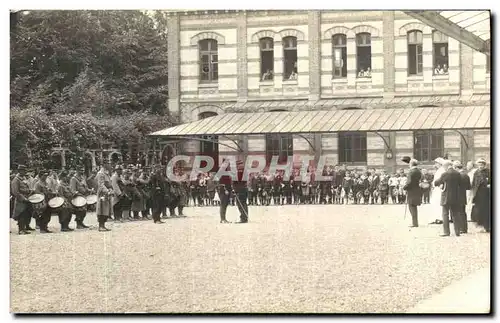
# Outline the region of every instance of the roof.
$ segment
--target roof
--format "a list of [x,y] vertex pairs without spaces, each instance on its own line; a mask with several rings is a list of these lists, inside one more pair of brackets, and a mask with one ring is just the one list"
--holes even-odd
[[400,131],[446,129],[490,129],[490,106],[470,106],[468,107],[441,107],[406,109],[383,109],[329,110],[314,110],[291,112],[231,113],[223,114],[189,123],[183,124],[152,133],[150,136],[166,136],[173,137],[210,135],[238,135],[284,133],[326,133],[350,131]]
[[487,40],[491,38],[490,29],[490,11],[486,10],[480,11],[440,11],[439,14],[450,21],[454,23],[460,27],[472,33],[482,39]]

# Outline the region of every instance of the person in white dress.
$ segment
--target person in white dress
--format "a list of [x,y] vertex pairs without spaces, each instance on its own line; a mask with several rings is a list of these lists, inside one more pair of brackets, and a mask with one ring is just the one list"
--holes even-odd
[[435,220],[429,224],[442,224],[442,220],[440,219],[442,210],[440,202],[441,200],[441,187],[435,185],[436,180],[438,180],[446,170],[443,166],[445,159],[440,157],[435,159],[435,167],[437,168],[433,180],[433,187],[431,193],[430,202],[431,210],[430,208],[431,217],[435,217]]

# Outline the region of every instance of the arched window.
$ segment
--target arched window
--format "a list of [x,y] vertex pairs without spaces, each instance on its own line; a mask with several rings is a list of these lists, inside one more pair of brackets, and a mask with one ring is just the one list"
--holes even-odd
[[422,75],[423,71],[423,62],[422,51],[423,35],[421,31],[413,30],[408,32],[407,38],[408,46],[408,75]]
[[[273,156],[278,156],[278,163],[282,164],[287,162],[289,156],[292,157],[293,155],[293,135],[289,134],[266,134],[266,164],[270,165]],[[286,112],[286,110],[278,109],[275,109],[270,112]]]
[[199,41],[200,68],[200,82],[216,82],[218,79],[218,45],[216,40],[212,39],[204,39]]
[[438,31],[433,31],[433,56],[434,62],[433,67],[434,67],[433,71],[433,75],[448,74],[448,38],[449,37]]
[[356,35],[356,39],[357,53],[356,52],[357,60],[357,73],[358,77],[371,77],[371,37],[370,33],[360,33]]
[[297,38],[292,36],[288,36],[283,38],[283,49],[284,53],[283,60],[283,80],[296,80],[298,75],[297,74]]
[[[219,158],[219,146],[217,142],[219,137],[215,135],[206,135],[201,138],[207,141],[200,141],[200,155],[213,157],[214,163],[214,167],[209,171],[213,172],[218,170]],[[219,115],[214,112],[204,112],[199,114],[199,120],[200,120],[212,117]],[[205,167],[206,166],[205,162],[202,162],[201,167]]]
[[332,37],[333,68],[333,78],[343,78],[347,77],[347,54],[346,39],[346,35],[342,34],[337,34]]
[[273,80],[274,72],[274,43],[272,38],[268,37],[259,40],[260,47],[261,69],[261,81]]

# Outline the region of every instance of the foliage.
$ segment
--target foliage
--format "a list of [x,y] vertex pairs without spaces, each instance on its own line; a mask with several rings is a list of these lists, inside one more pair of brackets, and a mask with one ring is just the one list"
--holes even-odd
[[125,115],[132,112],[146,111],[163,115],[167,109],[168,96],[166,20],[160,11],[153,15],[140,11],[92,11],[86,10],[64,11],[45,11],[41,10],[18,15],[11,39],[11,106],[22,108],[39,107],[50,112],[67,113],[87,112],[102,116],[111,115]]
[[53,118],[45,111],[39,108],[19,109],[14,107],[11,111],[11,134],[10,139],[12,164],[24,163],[34,167],[46,167],[51,159],[51,149],[60,146],[70,149],[66,154],[67,162],[72,166],[82,163],[87,149],[99,149],[101,143],[108,142],[117,147],[123,147],[123,143],[141,145],[146,143],[146,135],[152,132],[173,125],[171,117],[148,114],[144,112],[133,113],[125,116],[101,118],[88,113],[68,114]]
[[11,163],[30,163],[34,166],[41,166],[51,160],[51,149],[62,144],[70,149],[66,156],[67,162],[79,164],[85,157],[84,151],[88,148],[98,148],[102,142],[109,142],[126,152],[130,145],[135,149],[146,142],[146,134],[174,124],[167,108],[168,95],[166,15],[158,10],[152,14],[141,11],[110,10],[106,11],[78,10],[67,11],[55,10],[47,11],[39,10],[26,14],[21,11],[11,13],[11,59],[10,63],[11,81],[10,85],[11,113]]

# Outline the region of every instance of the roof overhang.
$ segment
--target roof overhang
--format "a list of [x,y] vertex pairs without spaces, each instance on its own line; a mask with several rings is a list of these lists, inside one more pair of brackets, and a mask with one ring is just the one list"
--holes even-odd
[[453,38],[475,50],[490,56],[491,39],[490,29],[491,23],[490,18],[491,14],[489,10],[477,11],[435,11],[422,10],[418,11],[405,11],[406,14],[441,32],[446,35]]
[[196,137],[208,135],[228,136],[235,135],[282,134],[328,133],[362,131],[371,132],[411,131],[420,130],[451,130],[490,129],[490,106],[468,106],[466,107],[442,107],[403,109],[372,109],[312,111],[286,112],[236,113],[228,113],[164,129],[150,134],[153,137]]

